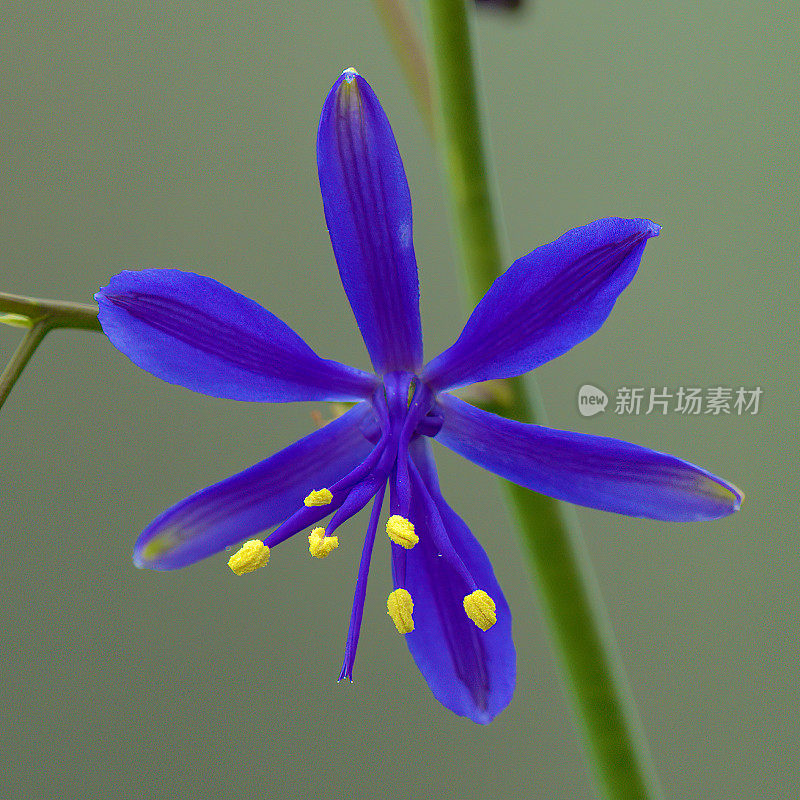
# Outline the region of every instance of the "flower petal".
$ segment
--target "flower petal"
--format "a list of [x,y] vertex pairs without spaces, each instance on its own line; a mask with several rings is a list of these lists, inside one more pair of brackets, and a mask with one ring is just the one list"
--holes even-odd
[[140,367],[166,381],[212,396],[246,401],[347,400],[359,399],[371,393],[375,382],[373,377],[359,370],[321,358],[288,326],[260,305],[214,280],[189,272],[167,269],[120,272],[95,295],[100,307],[99,318],[104,331],[114,346]]
[[387,118],[371,87],[353,69],[344,71],[329,93],[322,112],[317,139],[318,170],[326,220],[342,282],[376,371],[380,373],[403,369],[415,371],[422,362],[422,345],[417,268],[412,239],[412,213],[410,193],[397,145]]
[[487,592],[496,603],[497,622],[487,631],[480,630],[465,613],[462,599],[473,590],[443,556],[439,557],[429,532],[431,514],[418,491],[412,491],[411,513],[420,541],[414,548],[406,552],[405,586],[414,600],[414,630],[406,635],[408,647],[417,665],[437,700],[455,713],[483,724],[488,723],[506,707],[512,698],[516,677],[516,656],[511,633],[511,614],[487,556],[466,525],[442,498],[428,440],[419,439],[411,444],[414,461],[455,549],[480,588]]
[[735,486],[690,463],[669,455],[615,439],[562,431],[514,421],[485,412],[445,393],[438,398],[444,422],[436,440],[475,463],[519,485],[567,502],[636,517],[676,521],[709,520],[729,515],[740,508],[743,495]]
[[147,527],[139,537],[134,548],[134,561],[137,566],[161,570],[169,570],[185,566],[218,552],[243,539],[252,537],[288,517],[303,506],[303,500],[311,491],[331,484],[363,460],[373,448],[360,431],[359,425],[369,412],[367,404],[359,404],[342,416],[253,467],[196,493],[166,511]]
[[555,241],[539,248],[517,261],[495,281],[473,312],[456,342],[424,367],[421,377],[435,391],[492,379],[510,377],[525,373],[565,352],[597,331],[609,314],[617,298],[633,277],[638,267],[647,239],[658,234],[660,227],[647,220],[608,218],[568,231]]

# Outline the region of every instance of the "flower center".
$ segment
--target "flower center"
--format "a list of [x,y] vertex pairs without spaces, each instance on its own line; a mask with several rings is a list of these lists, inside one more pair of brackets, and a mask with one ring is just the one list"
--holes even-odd
[[370,441],[377,444],[385,436],[388,444],[393,439],[399,442],[405,439],[410,441],[421,435],[433,437],[438,433],[442,425],[442,419],[435,411],[435,397],[432,391],[413,374],[406,372],[393,372],[385,375],[382,383],[378,387],[370,400],[374,414],[361,425],[362,434]]
[[333,535],[340,525],[359,511],[375,498],[362,553],[344,661],[340,678],[351,678],[361,621],[370,561],[387,484],[390,490],[390,516],[386,524],[386,533],[396,547],[392,547],[392,568],[395,590],[388,596],[387,609],[398,631],[404,634],[414,632],[413,600],[405,585],[407,553],[421,543],[412,516],[412,485],[416,495],[415,511],[425,507],[426,531],[432,551],[445,558],[471,592],[464,599],[464,611],[480,629],[487,630],[496,622],[494,601],[480,589],[455,550],[423,479],[409,452],[410,442],[421,436],[436,436],[442,425],[442,418],[436,413],[435,394],[414,373],[398,371],[386,374],[370,399],[372,413],[361,424],[361,432],[374,446],[362,463],[328,487],[310,487],[302,507],[271,533],[264,542],[256,540],[247,543],[228,563],[238,575],[267,564],[269,549],[333,513],[326,527],[314,527],[308,538],[310,555],[323,559],[339,546],[338,536]]

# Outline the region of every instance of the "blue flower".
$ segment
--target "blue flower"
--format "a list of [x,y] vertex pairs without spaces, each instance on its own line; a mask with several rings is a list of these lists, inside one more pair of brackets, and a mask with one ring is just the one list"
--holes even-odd
[[337,528],[373,500],[359,568],[341,678],[352,677],[371,557],[387,485],[393,590],[387,601],[387,610],[436,698],[455,713],[486,724],[511,701],[516,669],[510,611],[485,552],[441,494],[430,443],[433,438],[487,470],[536,491],[592,508],[660,520],[705,520],[731,514],[741,503],[739,490],[708,472],[672,456],[611,439],[554,430],[492,415],[456,398],[449,390],[478,382],[520,375],[558,356],[597,331],[636,272],[647,240],[660,231],[648,220],[603,219],[571,231],[515,262],[488,290],[452,347],[424,364],[409,188],[391,127],[371,87],[351,68],[333,86],[323,108],[317,139],[318,169],[326,219],[341,279],[375,369],[374,375],[318,356],[293,330],[258,304],[209,278],[176,270],[123,271],[96,295],[102,327],[111,342],[137,365],[164,380],[208,395],[246,401],[355,401],[347,413],[248,470],[196,493],[160,515],[139,537],[133,554],[137,566],[166,570],[183,567],[249,538],[229,564],[238,575],[266,564],[271,549],[308,527],[310,554],[323,558],[338,546]]

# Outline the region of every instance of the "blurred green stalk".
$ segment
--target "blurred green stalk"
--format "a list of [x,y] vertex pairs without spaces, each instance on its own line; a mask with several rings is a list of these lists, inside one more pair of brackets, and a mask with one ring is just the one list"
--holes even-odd
[[[514,509],[568,691],[583,733],[585,747],[604,797],[615,800],[652,799],[662,795],[622,665],[572,509],[552,499],[503,480],[504,487]],[[427,5],[431,42],[437,140],[444,163],[453,225],[462,262],[474,300],[479,300],[503,268],[483,139],[472,54],[468,0],[429,0]],[[528,398],[521,378],[505,381],[491,410],[528,422],[543,419],[537,392]]]
[[429,74],[426,62],[426,56],[413,18],[405,0],[373,0],[373,5],[390,43],[400,64],[418,107],[421,116],[427,127],[430,134],[434,133],[433,113]]

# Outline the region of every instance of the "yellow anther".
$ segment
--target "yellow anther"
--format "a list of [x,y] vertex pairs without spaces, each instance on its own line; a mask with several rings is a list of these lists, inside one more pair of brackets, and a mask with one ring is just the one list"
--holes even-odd
[[415,629],[412,616],[413,608],[413,601],[409,592],[404,589],[396,589],[389,594],[387,601],[387,605],[388,613],[391,617],[399,633],[404,634],[411,632]]
[[419,537],[415,533],[415,527],[410,521],[399,515],[393,515],[387,520],[386,531],[390,539],[395,543],[410,551],[419,541]]
[[307,495],[304,500],[304,504],[308,507],[329,505],[332,501],[332,494],[329,489],[323,488],[318,490],[314,490]]
[[482,590],[477,590],[463,598],[464,610],[471,620],[480,628],[485,631],[492,627],[497,622],[496,613],[496,604],[488,594]]
[[240,575],[254,571],[266,565],[269,560],[270,550],[261,540],[256,539],[247,541],[240,550],[230,557],[228,564],[231,569],[235,574]]
[[338,547],[338,537],[334,536],[326,536],[325,528],[319,527],[312,530],[308,538],[309,544],[309,551],[311,555],[317,558],[326,558],[332,551]]

